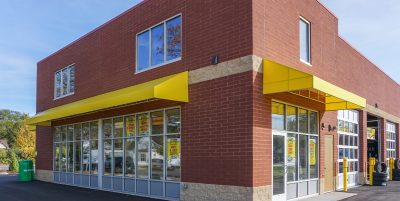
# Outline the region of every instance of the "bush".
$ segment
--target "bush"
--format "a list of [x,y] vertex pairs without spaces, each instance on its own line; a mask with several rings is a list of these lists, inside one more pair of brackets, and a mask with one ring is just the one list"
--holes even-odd
[[0,149],[0,164],[7,165],[9,164],[9,160],[7,156],[8,156],[7,150],[3,149]]
[[17,172],[18,172],[19,167],[17,154],[16,151],[17,150],[11,149],[8,153],[8,157],[10,161],[9,166],[10,164],[10,171]]

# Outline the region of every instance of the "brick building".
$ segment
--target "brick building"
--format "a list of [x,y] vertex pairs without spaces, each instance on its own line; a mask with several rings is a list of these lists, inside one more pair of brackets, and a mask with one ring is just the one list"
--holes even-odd
[[367,158],[376,157],[382,161],[399,156],[400,86],[338,35],[338,19],[317,0],[296,1],[292,0],[253,0],[249,1],[173,0],[167,1],[145,0],[134,7],[39,62],[37,72],[37,115],[28,120],[29,124],[36,125],[37,141],[36,179],[64,184],[172,200],[289,200],[341,189],[343,185],[343,158],[349,158],[349,187],[366,182]]

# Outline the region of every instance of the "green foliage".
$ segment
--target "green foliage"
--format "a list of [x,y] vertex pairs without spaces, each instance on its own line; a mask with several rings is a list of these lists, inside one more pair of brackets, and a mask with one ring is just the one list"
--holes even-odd
[[9,160],[7,156],[8,156],[7,150],[3,149],[0,149],[0,164],[7,164],[7,165],[9,164]]
[[19,165],[18,162],[19,160],[17,155],[17,151],[13,149],[10,149],[8,152],[8,158],[10,162],[9,164],[10,166],[10,171],[18,172]]
[[26,114],[10,110],[6,110],[2,109],[4,110],[0,110],[0,139],[5,139],[7,140],[10,147],[11,149],[16,142],[16,138],[19,131],[24,122],[24,120],[29,116]]
[[17,150],[17,153],[19,157],[19,159],[28,160],[34,160],[36,153],[35,145],[36,143],[36,132],[30,131],[27,125],[22,125],[16,137],[16,142],[13,149]]

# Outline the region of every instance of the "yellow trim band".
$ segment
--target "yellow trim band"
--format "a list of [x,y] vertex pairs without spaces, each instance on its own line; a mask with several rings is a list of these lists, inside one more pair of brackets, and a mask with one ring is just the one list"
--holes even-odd
[[52,120],[79,115],[105,109],[153,99],[161,99],[182,102],[189,102],[188,93],[188,73],[186,70],[185,72],[172,75],[122,89],[110,92],[85,99],[50,109],[36,114],[34,117],[27,119],[27,125],[33,125],[50,126]]

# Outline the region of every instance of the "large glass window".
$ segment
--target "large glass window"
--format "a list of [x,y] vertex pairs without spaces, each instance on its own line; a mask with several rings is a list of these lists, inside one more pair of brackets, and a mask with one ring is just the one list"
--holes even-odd
[[73,94],[75,89],[75,65],[71,65],[69,66],[56,72],[55,73],[55,77],[54,82],[55,80],[54,89],[54,96],[55,98],[59,98],[67,96]]
[[[181,151],[180,147],[181,143],[180,130],[181,120],[179,108],[172,108],[121,117],[106,119],[102,120],[102,129],[103,133],[101,133],[103,146],[103,168],[105,176],[114,176],[157,180],[180,181],[180,164]],[[94,175],[98,174],[99,136],[99,121],[88,122],[65,126],[56,127],[54,137],[54,172],[68,172],[79,174]]]
[[308,63],[311,63],[311,47],[310,49],[311,44],[310,23],[304,19],[302,17],[299,21],[300,25],[299,25],[300,47],[300,57],[301,61]]
[[90,132],[89,123],[86,123],[82,124],[82,135],[83,139],[82,144],[82,154],[83,152],[82,161],[82,173],[85,174],[90,174],[90,142],[89,140],[90,136]]
[[137,35],[137,65],[136,72],[144,71],[161,65],[167,63],[181,59],[182,49],[182,20],[180,15],[171,19],[165,21],[149,29],[144,31]]
[[284,114],[285,109],[285,105],[280,103],[274,102],[272,104],[272,128],[275,130],[284,130],[285,128],[285,112]]
[[[294,106],[276,102],[272,102],[272,108],[273,147],[273,163],[274,161],[273,173],[274,195],[279,194],[285,191],[285,187],[289,199],[297,198],[299,195],[297,189],[300,188],[309,188],[301,190],[309,193],[305,195],[313,194],[319,190],[317,186],[319,175],[319,145],[318,114],[317,112]],[[284,164],[280,164],[280,157],[285,157]],[[282,179],[285,172],[287,177],[286,183]],[[281,140],[286,138],[286,142]],[[285,153],[286,150],[286,155],[281,153]],[[283,167],[283,173],[281,166]]]

